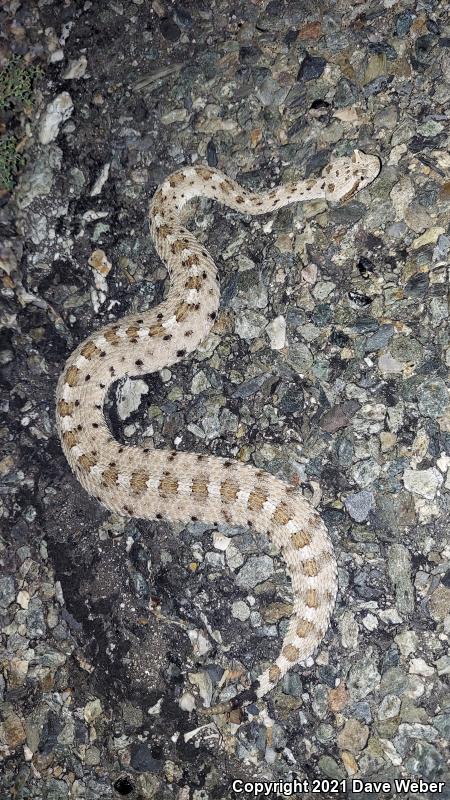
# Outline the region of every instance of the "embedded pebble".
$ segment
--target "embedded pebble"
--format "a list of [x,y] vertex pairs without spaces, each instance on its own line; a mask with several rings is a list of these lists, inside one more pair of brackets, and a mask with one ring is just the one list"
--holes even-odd
[[78,59],[71,60],[67,68],[62,76],[64,80],[76,80],[84,76],[86,72],[87,66],[87,59],[85,55],[81,55]]
[[236,576],[236,581],[238,586],[245,589],[250,589],[268,579],[273,573],[273,560],[268,556],[263,555],[261,556],[253,556],[247,560]]
[[286,343],[286,322],[284,317],[280,315],[273,320],[267,325],[266,329],[267,335],[268,333],[271,348],[275,350],[279,350],[283,349]]
[[352,718],[347,720],[342,731],[338,734],[337,741],[340,748],[355,754],[363,750],[367,742],[369,734],[369,728],[357,720]]
[[89,725],[96,720],[102,713],[102,707],[100,699],[96,698],[96,699],[90,701],[85,705],[83,715],[84,713],[84,718]]
[[380,705],[377,712],[377,715],[380,720],[384,720],[391,719],[397,717],[400,711],[401,703],[400,698],[395,695],[388,695],[390,694],[384,696]]
[[449,393],[445,382],[441,379],[437,378],[421,382],[420,388],[418,392],[418,404],[420,412],[425,416],[435,418],[443,415],[449,407]]
[[240,620],[240,621],[245,622],[250,616],[250,610],[248,606],[245,602],[241,601],[235,601],[232,605],[231,612],[233,617]]
[[40,122],[39,135],[39,139],[40,143],[45,145],[55,140],[59,134],[61,125],[72,115],[74,108],[72,100],[68,92],[62,92],[47,106]]
[[0,607],[6,609],[16,598],[16,593],[15,582],[12,576],[8,575],[0,577]]
[[414,611],[414,592],[411,571],[412,568],[410,555],[408,549],[400,543],[396,543],[390,546],[388,553],[388,571],[396,596],[396,605],[400,614],[408,615]]
[[434,468],[430,468],[425,470],[418,470],[406,469],[403,475],[403,480],[405,488],[414,494],[430,500],[434,499],[436,493],[443,482],[443,478],[440,472]]
[[319,78],[322,74],[326,65],[326,60],[320,57],[314,56],[307,54],[302,61],[300,67],[297,77],[297,80],[302,81],[310,81]]
[[123,383],[119,387],[117,391],[117,408],[120,419],[124,420],[128,418],[132,413],[138,409],[142,398],[149,390],[148,385],[143,381],[139,379],[132,380],[127,377]]
[[363,491],[347,496],[344,501],[346,509],[350,516],[357,522],[362,522],[366,520],[375,503],[375,499],[373,493],[367,490],[363,490]]

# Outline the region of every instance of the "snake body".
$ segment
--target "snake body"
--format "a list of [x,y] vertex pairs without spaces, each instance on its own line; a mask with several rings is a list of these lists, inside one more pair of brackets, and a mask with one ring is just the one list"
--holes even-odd
[[281,552],[292,582],[294,600],[292,614],[279,656],[249,688],[230,701],[208,710],[217,713],[265,696],[291,667],[312,655],[326,632],[337,594],[337,569],[332,545],[321,517],[295,489],[267,472],[234,460],[193,453],[124,446],[113,437],[106,424],[103,406],[110,384],[125,376],[141,376],[174,364],[196,349],[212,328],[218,311],[220,295],[215,263],[207,251],[182,224],[182,211],[188,200],[201,195],[218,201],[233,209],[257,216],[295,202],[320,198],[338,202],[347,199],[370,183],[380,171],[379,158],[355,150],[351,157],[336,158],[322,172],[321,177],[287,184],[260,194],[247,191],[219,171],[205,166],[189,166],[171,174],[157,190],[150,205],[150,227],[156,250],[169,271],[170,286],[166,301],[142,314],[132,314],[102,328],[82,342],[70,356],[59,379],[56,394],[56,417],[62,448],[75,475],[88,493],[110,510],[129,517],[175,521],[200,520],[205,523],[247,526],[255,532],[267,534]]

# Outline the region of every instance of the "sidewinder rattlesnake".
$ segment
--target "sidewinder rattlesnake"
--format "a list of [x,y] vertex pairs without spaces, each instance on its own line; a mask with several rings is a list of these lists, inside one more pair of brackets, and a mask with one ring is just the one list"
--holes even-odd
[[337,594],[337,571],[333,548],[321,517],[297,491],[279,479],[255,467],[229,459],[198,454],[121,445],[110,433],[102,410],[110,384],[127,375],[140,376],[174,364],[196,349],[212,328],[218,311],[220,294],[215,265],[209,253],[182,224],[181,210],[192,197],[204,196],[251,215],[263,214],[299,201],[321,198],[337,202],[346,200],[375,179],[380,169],[379,158],[355,150],[351,156],[333,160],[318,178],[295,182],[258,194],[245,190],[218,170],[203,166],[189,166],[171,174],[156,191],[150,206],[151,232],[158,254],[167,267],[171,283],[166,301],[144,313],[132,314],[102,328],[82,342],[70,356],[59,379],[56,393],[57,425],[63,450],[71,467],[83,487],[109,510],[131,517],[177,521],[200,520],[204,522],[245,526],[269,535],[282,554],[291,578],[294,598],[293,610],[280,654],[250,687],[228,702],[203,710],[209,713],[220,713],[264,696],[291,667],[312,655],[326,632]]

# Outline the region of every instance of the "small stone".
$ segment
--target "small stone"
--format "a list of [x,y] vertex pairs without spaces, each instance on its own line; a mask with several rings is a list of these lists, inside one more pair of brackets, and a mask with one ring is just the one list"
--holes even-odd
[[175,108],[166,113],[161,116],[161,122],[165,125],[170,125],[175,123],[184,122],[188,116],[188,111],[184,108]]
[[429,665],[421,658],[413,658],[410,663],[409,668],[409,672],[412,674],[422,675],[428,677],[434,674],[434,669]]
[[341,768],[334,759],[330,756],[324,755],[326,756],[321,756],[318,762],[319,771],[330,778],[339,780],[344,777],[344,773]]
[[403,544],[395,543],[389,548],[388,555],[388,573],[396,595],[396,606],[400,614],[410,615],[414,610],[414,591],[412,581],[411,568],[411,559],[407,549]]
[[30,600],[30,596],[28,592],[24,590],[22,590],[18,593],[16,602],[25,610],[29,608],[28,607]]
[[415,193],[415,189],[412,181],[410,177],[406,175],[402,175],[393,187],[390,193],[390,198],[394,207],[394,208],[399,216],[403,216],[403,215],[414,197]]
[[[209,672],[205,671],[202,671],[194,673],[189,673],[189,679],[190,683],[197,687],[201,698],[205,701],[205,705],[210,705],[213,689],[213,684],[211,675],[217,676],[217,667]],[[220,678],[221,674],[217,677]]]
[[445,714],[441,714],[434,718],[433,723],[434,726],[439,732],[443,739],[444,738],[450,740],[450,712]]
[[92,746],[86,750],[85,754],[85,758],[84,760],[86,765],[90,766],[94,766],[100,764],[100,755],[101,757],[100,751],[97,747]]
[[433,226],[427,230],[420,236],[414,240],[411,245],[412,249],[415,250],[430,244],[435,244],[440,236],[445,233],[445,228],[438,226]]
[[27,635],[31,638],[40,638],[46,633],[46,625],[43,612],[42,603],[39,597],[35,596],[31,599],[28,608],[26,617]]
[[389,324],[385,324],[380,327],[379,330],[367,337],[364,348],[366,352],[373,352],[381,349],[387,346],[394,333],[393,326]]
[[160,29],[163,36],[167,41],[174,43],[179,39],[181,34],[181,30],[171,17],[165,17],[160,20]]
[[101,249],[97,249],[92,252],[88,262],[91,267],[105,277],[108,275],[112,267],[111,263],[108,259],[105,252]]
[[367,742],[369,734],[369,729],[367,725],[363,724],[356,719],[352,718],[347,720],[342,731],[339,732],[337,739],[338,744],[341,749],[356,754],[362,750],[363,750]]
[[351,518],[360,523],[366,520],[375,504],[375,500],[373,492],[366,490],[364,490],[357,493],[347,496],[344,501],[345,507]]
[[424,416],[436,418],[444,415],[449,405],[449,394],[445,382],[439,378],[434,378],[422,382],[417,393],[419,410]]
[[415,14],[410,10],[406,10],[398,15],[396,19],[395,27],[396,33],[398,37],[404,37],[408,33],[415,18]]
[[386,75],[387,59],[385,52],[373,54],[369,57],[365,72],[363,81],[365,85],[370,83],[379,77]]
[[444,585],[440,585],[432,592],[428,602],[428,606],[430,614],[435,621],[442,621],[450,615],[450,588]]
[[330,690],[328,694],[328,702],[330,710],[336,713],[341,711],[345,708],[348,703],[349,698],[349,694],[345,685],[342,681],[338,687]]
[[69,118],[72,114],[74,109],[72,100],[68,92],[62,92],[46,108],[40,123],[39,132],[39,140],[41,144],[48,144],[57,138],[61,124]]
[[289,90],[287,86],[279,86],[281,85],[268,74],[260,83],[256,85],[256,95],[262,104],[267,107],[279,106],[284,101]]
[[162,766],[162,761],[152,755],[150,749],[147,745],[134,743],[131,748],[131,757],[130,761],[132,768],[138,772],[149,772],[153,773],[161,771]]
[[347,683],[352,700],[357,701],[362,699],[377,689],[380,684],[381,677],[376,665],[373,660],[373,655],[371,649],[369,648],[367,655],[357,661],[350,669],[349,677]]
[[232,615],[234,618],[244,622],[250,617],[250,610],[247,604],[243,601],[240,600],[233,602],[231,610]]
[[450,655],[445,655],[441,657],[436,661],[436,666],[437,672],[439,676],[444,675],[450,675]]
[[8,670],[8,684],[9,688],[15,688],[24,685],[29,667],[29,663],[27,660],[16,658],[12,658],[9,663]]
[[284,348],[286,343],[286,319],[281,315],[272,320],[267,326],[266,329],[267,335],[268,333],[271,348],[275,350],[280,350]]
[[403,657],[407,658],[411,653],[415,652],[418,646],[418,639],[417,635],[415,631],[409,630],[405,630],[395,636],[395,641],[398,646],[401,653]]
[[[438,239],[436,246],[433,251],[433,256],[432,258],[433,264],[442,265],[446,264],[448,259],[448,255],[450,250],[450,236],[446,235],[441,235]],[[450,200],[450,193],[449,198]]]
[[378,626],[378,619],[373,614],[369,613],[364,617],[363,616],[362,622],[364,626],[367,630],[372,631],[376,630]]
[[236,581],[239,587],[246,589],[250,589],[263,582],[273,575],[274,568],[272,558],[266,555],[254,556],[249,558],[236,576]]
[[303,691],[303,686],[300,674],[290,671],[283,677],[282,682],[283,692],[287,694],[297,698],[301,698]]
[[401,374],[403,370],[403,364],[393,357],[389,351],[380,355],[378,361],[378,366],[379,370],[383,375],[396,374]]
[[320,427],[325,431],[329,433],[334,433],[340,429],[348,426],[352,420],[356,412],[359,408],[359,404],[355,401],[350,400],[332,407],[332,408],[323,415],[319,423]]
[[134,727],[140,727],[143,723],[143,712],[141,708],[128,702],[123,704],[122,711],[122,716],[125,723]]
[[257,338],[261,335],[266,325],[266,318],[264,314],[256,311],[252,311],[247,309],[247,310],[240,312],[235,319],[235,329],[238,336],[243,339],[250,340]]
[[293,607],[291,603],[274,602],[270,604],[262,610],[262,617],[266,623],[275,623],[284,618],[288,618],[292,615]]
[[342,761],[346,770],[347,774],[351,776],[355,775],[359,770],[358,764],[353,754],[349,752],[344,750],[341,754]]
[[431,500],[436,496],[436,492],[443,482],[443,477],[439,471],[435,468],[430,468],[426,470],[416,470],[406,469],[403,475],[403,481],[406,489],[412,493],[421,497]]
[[100,699],[97,698],[85,704],[84,711],[84,718],[88,724],[92,723],[96,719],[102,714],[102,708]]
[[296,372],[303,374],[308,372],[313,363],[313,357],[311,352],[307,346],[300,343],[295,343],[290,345],[287,357],[288,362]]
[[315,40],[320,38],[321,32],[321,20],[317,20],[312,22],[306,23],[301,26],[298,32],[298,38],[301,40],[308,40],[310,39]]
[[11,710],[5,715],[2,723],[0,725],[0,739],[10,748],[14,749],[25,743],[26,739],[26,733],[23,722],[19,716]]
[[15,582],[12,576],[8,575],[0,578],[0,608],[6,609],[16,598]]
[[323,72],[327,63],[324,58],[311,56],[308,54],[304,57],[297,75],[297,81],[308,81],[319,78]]
[[202,656],[209,652],[212,646],[210,641],[204,634],[201,630],[193,629],[188,629],[188,635],[192,645],[194,654],[197,658]]
[[385,453],[392,449],[396,445],[397,439],[397,435],[388,431],[381,431],[380,436],[381,452]]
[[303,280],[310,285],[315,284],[317,280],[318,270],[317,265],[312,262],[307,265],[307,266],[303,268],[301,275]]
[[71,80],[78,79],[84,76],[87,68],[87,59],[85,55],[81,55],[78,59],[70,61],[69,65],[65,71],[62,76],[64,80]]
[[391,719],[397,717],[400,711],[401,703],[400,698],[395,695],[387,694],[383,699],[378,709],[377,715],[380,720],[384,720]]
[[188,712],[192,712],[195,707],[195,699],[194,695],[189,692],[184,692],[181,696],[179,700],[179,704],[181,709]]
[[349,611],[345,611],[339,623],[339,628],[343,645],[346,649],[355,650],[358,644],[358,637],[359,631],[358,624],[353,613]]
[[120,384],[117,391],[117,409],[118,415],[121,420],[127,419],[131,413],[138,409],[141,401],[142,396],[148,393],[150,387],[141,379],[133,380],[127,377],[121,386]]

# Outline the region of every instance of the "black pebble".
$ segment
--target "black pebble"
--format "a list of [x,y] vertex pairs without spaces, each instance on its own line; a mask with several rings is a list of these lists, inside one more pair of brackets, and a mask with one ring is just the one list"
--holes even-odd
[[181,34],[180,28],[179,28],[171,17],[165,17],[160,20],[160,29],[163,36],[167,41],[174,42],[178,41]]
[[161,768],[161,760],[153,756],[148,746],[144,744],[133,744],[131,750],[131,758],[130,762],[132,767],[138,772],[159,772]]
[[349,292],[348,295],[350,300],[357,305],[363,307],[368,305],[372,303],[373,298],[368,297],[362,294],[355,292]]
[[374,272],[375,268],[373,263],[367,257],[361,256],[358,263],[358,269],[360,273],[364,278],[369,278],[370,274]]
[[207,162],[209,166],[215,168],[218,164],[218,159],[216,147],[214,141],[210,140],[207,145]]
[[307,54],[302,62],[297,76],[297,80],[309,81],[320,77],[325,69],[326,63],[325,59],[318,57],[311,56]]
[[118,794],[122,796],[126,796],[130,794],[134,789],[134,785],[127,775],[116,780],[114,784],[114,788]]

